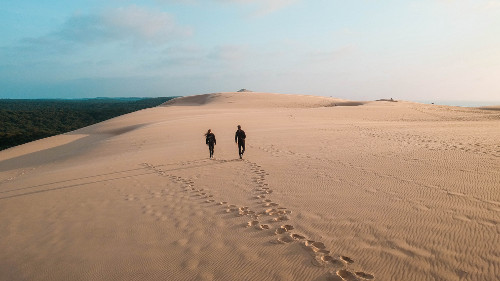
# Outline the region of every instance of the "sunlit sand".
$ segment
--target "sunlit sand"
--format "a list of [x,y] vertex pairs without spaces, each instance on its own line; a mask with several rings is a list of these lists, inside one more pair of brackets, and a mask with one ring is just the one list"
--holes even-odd
[[[380,101],[362,102],[312,96],[244,92],[208,94],[175,99],[161,106],[118,117],[80,130],[0,151],[0,280],[396,280],[497,280],[500,275],[500,142],[500,111],[431,105],[400,101]],[[240,161],[234,135],[239,123],[247,134],[245,156]],[[203,135],[210,128],[216,136],[215,159],[210,159]]]

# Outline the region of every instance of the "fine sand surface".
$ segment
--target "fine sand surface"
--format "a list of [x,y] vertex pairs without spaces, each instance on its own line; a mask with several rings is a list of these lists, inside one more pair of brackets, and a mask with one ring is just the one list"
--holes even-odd
[[[500,280],[500,111],[387,101],[355,102],[323,97],[258,93],[216,93],[175,99],[162,106],[125,115],[73,132],[23,145],[0,152],[0,280],[335,280],[423,281],[428,280]],[[247,150],[242,161],[238,157],[234,136],[238,123],[247,133]],[[210,160],[203,134],[210,128],[216,134],[215,160]]]

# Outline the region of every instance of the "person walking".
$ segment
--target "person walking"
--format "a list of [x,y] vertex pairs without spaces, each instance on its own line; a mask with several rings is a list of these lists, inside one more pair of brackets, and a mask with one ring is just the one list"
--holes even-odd
[[212,160],[214,152],[214,147],[216,144],[216,140],[215,136],[212,132],[211,129],[208,129],[207,133],[205,134],[206,140],[206,144],[208,145],[210,154],[210,157]]
[[245,143],[246,135],[244,131],[242,130],[240,125],[238,125],[237,128],[238,128],[235,134],[235,143],[239,144],[238,145],[239,156],[241,160],[243,155],[245,151]]

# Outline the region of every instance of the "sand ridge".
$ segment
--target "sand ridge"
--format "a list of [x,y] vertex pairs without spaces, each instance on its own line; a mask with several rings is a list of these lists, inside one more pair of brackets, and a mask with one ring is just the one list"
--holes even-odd
[[283,107],[288,108],[303,108],[320,107],[343,106],[356,106],[365,104],[368,102],[352,101],[326,97],[291,94],[264,93],[259,92],[225,92],[219,93],[197,95],[177,98],[164,103],[163,106],[208,106],[212,105],[222,108],[228,107],[233,108],[279,108]]
[[[87,136],[68,142],[65,136],[54,137],[52,144],[43,149],[35,142],[0,152],[0,214],[3,226],[0,230],[0,276],[7,280],[492,280],[499,275],[500,261],[493,245],[499,244],[500,180],[499,113],[495,111],[437,106],[400,101],[363,102],[360,106],[331,106],[333,98],[258,93],[223,93],[181,98],[167,105],[122,116],[73,132],[76,136]],[[233,137],[238,123],[247,133],[247,152],[241,161]],[[214,160],[209,160],[203,134],[210,127],[217,136]]]

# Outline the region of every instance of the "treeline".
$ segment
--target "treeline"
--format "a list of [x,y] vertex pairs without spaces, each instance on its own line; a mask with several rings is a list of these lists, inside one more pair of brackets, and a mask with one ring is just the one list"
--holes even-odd
[[103,98],[71,100],[51,99],[26,100],[24,99],[0,99],[0,150],[47,137],[71,131],[103,121],[121,115],[143,109],[157,106],[175,97],[161,97],[159,98]]

